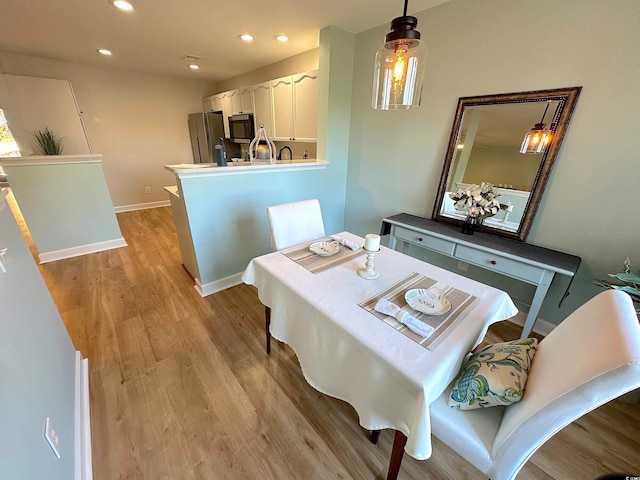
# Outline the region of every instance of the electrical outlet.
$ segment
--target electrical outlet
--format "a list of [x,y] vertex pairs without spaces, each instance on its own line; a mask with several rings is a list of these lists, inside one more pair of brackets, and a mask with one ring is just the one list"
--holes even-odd
[[151,192],[151,187],[147,186],[145,188],[145,192],[146,194],[150,194]]
[[469,264],[468,263],[463,261],[459,261],[458,264],[458,269],[462,271],[468,271]]
[[49,417],[47,417],[45,427],[45,437],[52,449],[54,453],[59,460],[61,458],[60,439],[57,434],[53,427]]

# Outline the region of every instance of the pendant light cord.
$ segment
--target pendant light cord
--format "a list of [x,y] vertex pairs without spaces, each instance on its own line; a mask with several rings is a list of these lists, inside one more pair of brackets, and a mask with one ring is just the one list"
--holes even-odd
[[408,0],[405,0],[404,3],[404,7],[403,16],[407,16],[407,10],[408,4]]
[[548,108],[551,102],[549,101],[548,101],[546,106],[540,123],[543,124],[544,124],[544,119],[546,115]]

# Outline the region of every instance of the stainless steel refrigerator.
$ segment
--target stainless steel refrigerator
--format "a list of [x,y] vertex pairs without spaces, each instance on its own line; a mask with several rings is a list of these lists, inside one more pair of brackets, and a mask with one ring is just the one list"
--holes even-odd
[[220,112],[202,112],[198,113],[189,114],[188,120],[194,163],[216,163],[215,146],[219,139],[222,138],[226,149],[228,160],[233,156],[239,156],[239,147],[225,139],[223,120],[223,114]]

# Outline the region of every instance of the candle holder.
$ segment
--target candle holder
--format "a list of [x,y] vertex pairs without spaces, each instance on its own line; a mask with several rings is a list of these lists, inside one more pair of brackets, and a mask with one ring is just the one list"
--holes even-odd
[[367,259],[365,264],[366,268],[362,268],[357,271],[358,275],[366,279],[375,279],[379,277],[379,273],[374,270],[374,258],[376,253],[379,252],[379,248],[377,251],[371,251],[364,249]]

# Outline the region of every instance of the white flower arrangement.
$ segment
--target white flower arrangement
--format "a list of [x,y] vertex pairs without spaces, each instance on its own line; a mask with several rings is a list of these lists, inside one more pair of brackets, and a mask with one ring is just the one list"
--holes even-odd
[[476,217],[486,218],[495,215],[499,210],[508,207],[501,204],[496,198],[501,195],[494,186],[487,182],[482,182],[481,185],[473,185],[465,189],[460,189],[455,193],[450,193],[450,198],[455,201],[454,206],[457,210],[466,210],[467,214]]

